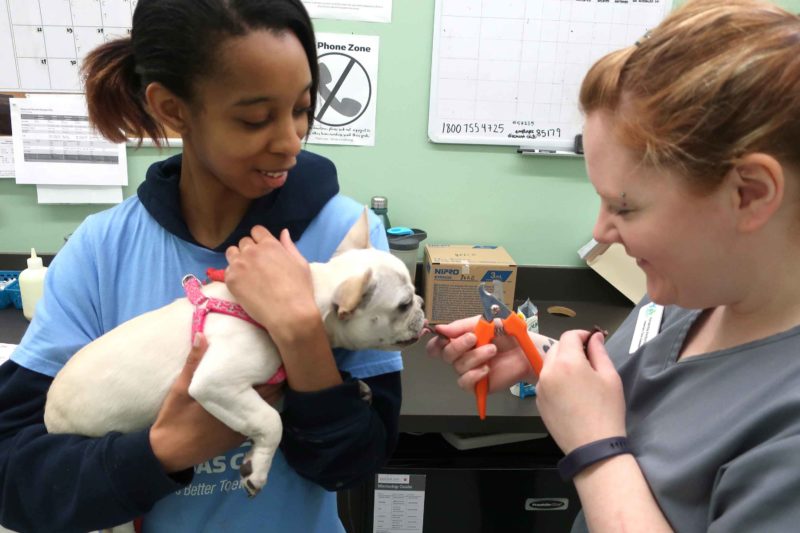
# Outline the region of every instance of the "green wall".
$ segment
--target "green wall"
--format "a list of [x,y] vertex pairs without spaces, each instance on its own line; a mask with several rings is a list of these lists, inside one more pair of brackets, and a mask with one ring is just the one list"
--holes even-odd
[[[433,0],[395,0],[392,24],[316,20],[316,31],[380,35],[380,56],[377,102],[376,146],[370,147],[307,145],[307,149],[329,157],[337,164],[342,192],[366,204],[373,195],[388,196],[391,223],[422,228],[428,232],[427,243],[502,244],[520,265],[582,265],[576,252],[589,239],[599,203],[587,179],[582,159],[518,155],[513,147],[433,144],[426,139],[433,18]],[[14,184],[13,180],[0,180],[0,253],[25,252],[34,247],[41,253],[54,253],[85,216],[108,206],[37,206],[35,186]],[[160,152],[154,148],[128,149],[129,186],[124,189],[124,196],[134,195],[148,165],[175,152]],[[800,0],[784,0],[777,3],[798,12]]]

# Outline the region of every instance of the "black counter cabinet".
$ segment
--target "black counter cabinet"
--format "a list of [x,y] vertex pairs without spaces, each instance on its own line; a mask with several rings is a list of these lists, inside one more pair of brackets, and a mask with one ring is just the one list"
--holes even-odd
[[22,337],[29,323],[20,309],[11,306],[0,310],[0,343],[14,344],[18,344]]
[[[395,453],[377,475],[420,476],[425,484],[423,532],[456,531],[463,533],[527,533],[533,531],[568,533],[581,505],[573,484],[561,481],[555,464],[563,455],[546,431],[537,410],[534,397],[521,399],[503,390],[488,397],[486,420],[478,419],[475,396],[457,387],[457,377],[451,366],[428,356],[424,348],[429,336],[403,351],[403,400],[399,423],[401,434]],[[539,333],[556,338],[569,329],[591,329],[596,325],[611,332],[615,331],[633,308],[633,304],[592,270],[584,268],[519,267],[515,294],[515,308],[529,298],[539,308]],[[369,533],[374,530],[375,478],[339,494],[340,515],[348,533]],[[504,441],[509,443],[470,449],[455,449],[442,434],[458,439],[466,447]],[[552,306],[566,307],[575,312],[574,318],[551,314],[546,310]],[[402,501],[393,501],[399,508],[403,508]],[[418,269],[417,281],[423,277]]]

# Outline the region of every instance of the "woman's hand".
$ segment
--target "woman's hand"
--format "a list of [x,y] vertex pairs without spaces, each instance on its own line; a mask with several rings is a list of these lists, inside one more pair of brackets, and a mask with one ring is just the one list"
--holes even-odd
[[[591,334],[587,331],[572,330],[564,333],[558,344],[549,351],[537,387],[537,407],[551,435],[566,454],[578,447],[598,439],[626,435],[624,395],[621,380],[605,349],[602,333]],[[588,340],[588,354],[583,348]]]
[[314,297],[310,266],[293,243],[287,230],[281,231],[280,240],[276,239],[263,226],[254,226],[250,237],[241,238],[238,247],[230,247],[225,251],[229,265],[225,273],[227,287],[251,317],[268,331],[282,358],[287,376],[288,385],[295,390],[305,392],[319,390],[340,384],[342,379],[333,356],[320,311]]
[[[426,348],[429,355],[440,358],[451,365],[459,376],[458,384],[461,388],[471,392],[479,380],[488,375],[490,392],[508,388],[519,381],[536,382],[537,378],[533,372],[527,359],[512,336],[497,335],[491,343],[475,348],[476,338],[474,330],[479,318],[475,316],[435,327],[437,336],[428,341]],[[539,335],[529,334],[543,356],[554,342],[550,338]]]
[[[245,436],[234,431],[210,414],[188,394],[188,388],[195,371],[209,346],[203,334],[198,333],[182,371],[173,384],[150,430],[150,440],[153,451],[167,473],[174,473],[196,465],[236,447],[245,440]],[[265,400],[271,403],[277,402],[282,394],[282,385],[261,385],[255,388]]]
[[310,268],[308,263],[292,242],[287,230],[281,231],[280,240],[274,238],[264,226],[255,226],[251,232],[251,236],[241,239],[238,246],[231,246],[225,251],[229,265],[225,272],[226,285],[237,300],[253,318],[271,332],[284,331],[288,328],[302,327],[304,317],[320,314],[314,299]]

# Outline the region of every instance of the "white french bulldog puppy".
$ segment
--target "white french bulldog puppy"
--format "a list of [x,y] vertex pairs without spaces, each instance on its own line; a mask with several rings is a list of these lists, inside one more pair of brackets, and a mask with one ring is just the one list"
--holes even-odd
[[[102,436],[110,431],[131,432],[152,424],[171,385],[181,371],[190,350],[194,306],[185,297],[163,307],[129,320],[87,345],[72,357],[55,378],[48,392],[44,420],[49,432]],[[310,263],[316,302],[323,318],[331,346],[354,350],[369,349],[393,350],[416,342],[422,333],[424,322],[421,297],[417,296],[404,262],[389,253],[371,248],[370,243],[366,210],[348,233],[329,263]],[[277,411],[252,388],[270,379],[281,366],[280,354],[264,329],[242,319],[218,313],[209,313],[205,324],[208,349],[196,370],[188,392],[208,411],[231,428],[252,439],[253,445],[240,470],[246,490],[252,496],[262,488],[282,434],[282,422]],[[224,283],[216,282],[201,287],[206,296],[235,301]]]

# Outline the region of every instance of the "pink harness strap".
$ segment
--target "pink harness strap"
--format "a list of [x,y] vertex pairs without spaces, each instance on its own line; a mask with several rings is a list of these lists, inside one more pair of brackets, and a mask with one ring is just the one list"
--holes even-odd
[[[241,305],[236,303],[206,296],[202,291],[200,282],[193,274],[187,274],[182,280],[182,285],[188,299],[194,306],[191,334],[193,339],[198,332],[203,332],[206,318],[209,313],[215,312],[235,317],[246,321],[263,329],[263,327],[248,315]],[[271,384],[280,383],[286,379],[286,375],[282,365],[276,373],[266,383]]]

